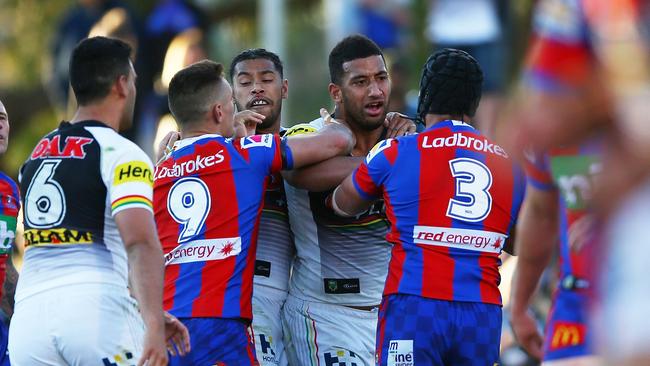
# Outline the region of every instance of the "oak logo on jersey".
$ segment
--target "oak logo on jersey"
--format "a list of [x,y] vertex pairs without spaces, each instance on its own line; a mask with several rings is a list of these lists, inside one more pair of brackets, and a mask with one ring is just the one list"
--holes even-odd
[[89,244],[93,243],[93,236],[91,232],[86,231],[82,231],[64,228],[60,228],[56,229],[50,229],[46,230],[34,229],[29,229],[24,232],[25,246],[60,245],[83,244]]
[[388,366],[414,366],[413,340],[390,340],[388,351]]
[[579,345],[584,342],[585,332],[585,327],[583,324],[570,322],[554,322],[553,330],[550,349],[552,350]]
[[92,142],[92,138],[73,136],[67,136],[62,150],[60,146],[60,135],[55,135],[50,139],[46,137],[39,142],[34,149],[31,155],[31,159],[48,158],[70,158],[81,159],[85,158],[86,154],[84,146]]
[[240,143],[242,149],[247,149],[255,147],[264,147],[271,148],[273,141],[273,135],[269,134],[262,135],[255,135],[241,138]]
[[140,161],[133,161],[121,164],[116,167],[114,173],[114,179],[113,184],[117,185],[130,182],[140,182],[153,185],[153,178],[151,169],[147,163]]

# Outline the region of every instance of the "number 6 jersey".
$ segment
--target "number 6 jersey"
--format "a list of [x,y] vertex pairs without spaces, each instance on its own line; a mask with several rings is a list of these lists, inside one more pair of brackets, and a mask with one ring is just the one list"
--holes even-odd
[[84,121],[75,123],[62,122],[59,128],[42,138],[22,167],[19,179],[21,194],[24,198],[25,254],[23,267],[16,290],[16,301],[41,291],[60,286],[83,283],[112,284],[126,288],[128,284],[127,255],[113,216],[120,211],[131,208],[142,208],[152,211],[153,166],[150,160],[138,146],[121,136],[109,126],[97,121]]
[[514,164],[502,148],[483,136],[471,126],[459,121],[441,121],[418,135],[382,141],[372,149],[364,162],[354,173],[353,182],[360,195],[367,199],[374,199],[383,194],[391,227],[387,239],[394,244],[384,291],[384,295],[399,293],[443,300],[501,304],[499,289],[499,255],[518,214],[525,190],[525,177],[522,170]]

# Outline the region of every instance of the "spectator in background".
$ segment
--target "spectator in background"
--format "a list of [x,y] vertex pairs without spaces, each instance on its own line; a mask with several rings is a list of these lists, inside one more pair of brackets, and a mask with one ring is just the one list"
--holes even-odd
[[54,39],[51,56],[51,69],[50,78],[47,82],[47,87],[50,98],[53,104],[58,110],[65,111],[68,102],[69,90],[68,67],[68,61],[72,51],[79,41],[87,37],[91,29],[103,16],[108,11],[114,8],[124,8],[131,18],[132,14],[123,1],[117,0],[78,0],[77,3],[68,10],[63,17],[54,35]]
[[497,115],[502,104],[502,94],[506,81],[507,54],[509,50],[504,41],[506,32],[505,27],[507,19],[507,2],[495,0],[431,0],[426,36],[437,49],[448,48],[454,48],[463,50],[471,54],[481,65],[484,71],[483,97],[475,119],[477,127],[487,136],[491,138],[495,138],[495,127]]
[[392,48],[398,48],[403,44],[402,40],[404,35],[404,27],[408,24],[409,16],[407,5],[411,4],[411,0],[360,0],[358,6],[359,28],[359,32],[365,35],[374,41],[378,46],[384,50]]

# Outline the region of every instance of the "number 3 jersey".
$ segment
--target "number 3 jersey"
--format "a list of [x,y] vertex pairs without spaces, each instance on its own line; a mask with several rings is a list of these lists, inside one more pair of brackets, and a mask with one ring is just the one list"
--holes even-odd
[[130,208],[144,208],[152,213],[152,199],[153,169],[151,161],[137,145],[122,137],[113,129],[99,121],[84,121],[75,123],[62,122],[58,128],[41,139],[21,169],[20,182],[21,194],[24,198],[25,253],[23,266],[16,289],[16,301],[41,291],[55,287],[81,283],[112,284],[126,288],[128,284],[128,269],[126,252],[114,219],[117,213]]
[[269,175],[291,167],[291,153],[284,141],[278,135],[255,135],[232,141],[218,135],[204,135],[177,141],[171,155],[157,166],[154,181],[155,216],[165,257],[164,309],[179,317],[211,317],[252,319],[251,301],[258,228],[265,190]]
[[521,169],[515,165],[502,148],[483,136],[471,126],[459,121],[442,121],[417,135],[382,141],[372,149],[364,162],[354,173],[353,182],[360,195],[366,199],[384,198],[391,227],[387,239],[394,244],[384,291],[384,295],[399,293],[443,300],[502,304],[498,286],[500,279],[498,268],[500,264],[499,255],[518,214],[525,190],[525,177]]

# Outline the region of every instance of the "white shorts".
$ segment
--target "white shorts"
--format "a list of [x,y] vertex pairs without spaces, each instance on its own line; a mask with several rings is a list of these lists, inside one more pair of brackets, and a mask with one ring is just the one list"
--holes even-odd
[[286,366],[288,365],[284,342],[284,334],[282,326],[282,308],[286,299],[287,293],[283,291],[276,290],[255,286],[252,299],[253,317],[252,327],[255,338],[255,343],[257,359],[261,366]]
[[601,273],[601,306],[597,308],[594,318],[599,336],[599,345],[609,359],[615,360],[639,356],[650,356],[650,317],[648,313],[650,306],[650,281],[648,281],[648,271],[650,264],[650,181],[628,196],[610,221],[605,237],[607,254]]
[[32,295],[16,303],[9,331],[9,350],[11,365],[16,366],[66,365],[76,366],[95,365],[136,365],[141,355],[144,332],[144,324],[137,308],[136,302],[128,293],[127,289],[112,285],[83,284],[65,287],[59,287]]
[[375,362],[375,348],[376,330],[378,318],[378,308],[371,311],[358,310],[339,305],[335,305],[304,301],[289,294],[283,310],[285,332],[288,336],[287,351],[290,365],[342,365],[373,366]]

